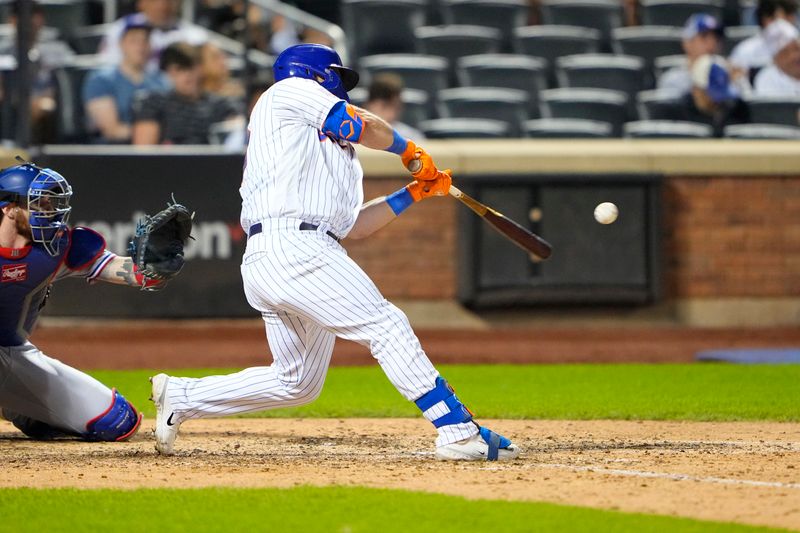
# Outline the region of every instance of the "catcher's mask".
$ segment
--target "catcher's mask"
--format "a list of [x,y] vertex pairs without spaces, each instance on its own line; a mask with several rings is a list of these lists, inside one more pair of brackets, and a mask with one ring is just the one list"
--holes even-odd
[[32,236],[34,242],[42,245],[51,256],[57,255],[60,250],[61,238],[66,228],[71,209],[70,203],[72,189],[64,177],[54,170],[38,167],[30,162],[5,169],[0,173],[0,208],[10,203],[15,203],[28,209]]
[[297,77],[316,81],[334,95],[349,102],[348,92],[358,84],[359,76],[357,72],[342,65],[341,57],[332,48],[319,44],[299,44],[286,49],[278,56],[273,66],[274,79],[277,82],[290,77]]

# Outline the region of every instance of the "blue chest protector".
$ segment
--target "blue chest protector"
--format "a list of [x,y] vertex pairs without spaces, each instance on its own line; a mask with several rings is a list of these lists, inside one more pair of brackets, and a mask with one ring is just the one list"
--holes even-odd
[[55,273],[62,264],[73,271],[84,268],[102,254],[105,248],[105,242],[102,236],[91,230],[84,228],[76,228],[64,234],[59,248],[61,251],[55,256],[50,256],[42,246],[34,245],[26,252],[16,257],[13,252],[0,255],[0,346],[17,346],[23,344],[29,336],[38,318],[39,313],[44,304]]

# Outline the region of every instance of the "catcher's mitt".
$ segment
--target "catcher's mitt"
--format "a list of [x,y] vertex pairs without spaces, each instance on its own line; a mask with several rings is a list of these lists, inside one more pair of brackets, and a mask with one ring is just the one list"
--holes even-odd
[[128,250],[142,280],[142,289],[155,290],[163,287],[165,283],[176,276],[184,266],[183,247],[191,235],[193,215],[185,206],[174,202],[166,208],[153,216],[146,215],[138,221],[134,235]]

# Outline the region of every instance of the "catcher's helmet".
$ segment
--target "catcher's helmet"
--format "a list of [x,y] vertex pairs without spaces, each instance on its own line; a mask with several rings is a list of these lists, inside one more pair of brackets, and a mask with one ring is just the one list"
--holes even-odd
[[33,241],[42,245],[49,254],[54,256],[58,254],[62,234],[67,227],[67,221],[71,212],[70,199],[73,191],[65,178],[55,170],[38,167],[30,162],[0,170],[0,208],[14,202],[28,209]]
[[341,65],[341,59],[337,53],[329,47],[317,44],[300,44],[285,49],[277,58],[273,67],[274,78],[276,82],[291,77],[303,78],[316,81],[334,95],[349,102],[347,92],[357,85],[359,78],[358,72]]

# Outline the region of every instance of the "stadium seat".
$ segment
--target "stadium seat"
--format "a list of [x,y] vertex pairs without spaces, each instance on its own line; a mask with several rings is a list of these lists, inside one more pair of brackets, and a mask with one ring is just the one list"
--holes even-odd
[[600,48],[600,32],[594,29],[572,26],[550,25],[518,27],[514,32],[515,38],[515,49],[518,53],[546,59],[548,67],[548,81],[551,86],[555,86],[555,63],[558,58],[563,56],[587,53],[597,53]]
[[109,30],[110,24],[100,24],[98,25],[86,26],[75,29],[72,33],[69,42],[73,49],[79,54],[96,54],[103,39]]
[[538,93],[542,90],[547,89],[547,65],[544,59],[521,55],[503,54],[471,55],[458,60],[458,68],[459,78],[462,86],[476,86],[509,88],[525,91],[528,97],[528,117],[538,117],[539,113]]
[[608,89],[623,91],[628,95],[630,101],[633,101],[634,95],[642,89],[644,66],[644,60],[638,57],[607,54],[583,54],[563,57],[557,60],[557,78],[561,87],[578,87]]
[[367,55],[387,53],[412,53],[416,51],[414,28],[424,26],[426,6],[425,0],[342,0],[342,21],[345,31],[349,38],[349,44],[352,61]]
[[16,112],[12,95],[16,93],[15,82],[15,76],[17,65],[15,57],[10,55],[0,55],[0,93],[4,94],[0,101],[0,139],[11,139],[15,138],[16,132]]
[[404,89],[401,98],[403,102],[403,111],[400,120],[405,123],[414,127],[418,127],[419,123],[431,117],[430,108],[430,104],[428,94],[423,91],[414,89]]
[[741,42],[759,33],[759,26],[731,26],[725,28],[725,37],[723,44],[724,56],[729,56],[735,46]]
[[655,63],[655,59],[664,56],[683,54],[681,28],[662,26],[640,26],[636,27],[615,28],[612,32],[612,47],[615,53],[640,57],[646,62],[646,68],[652,69]]
[[458,58],[471,55],[480,54],[496,53],[500,50],[501,40],[501,34],[498,29],[480,26],[458,25],[448,26],[429,26],[417,28],[415,32],[417,39],[419,53],[440,56],[447,58],[450,66],[450,79],[453,83],[456,79],[455,65]]
[[362,85],[367,86],[372,76],[380,73],[389,72],[397,74],[403,79],[405,87],[425,91],[433,104],[439,91],[448,87],[448,63],[446,59],[441,57],[415,54],[384,54],[365,57],[360,62],[361,68],[366,77]]
[[681,104],[681,95],[669,90],[650,90],[639,92],[636,97],[638,113],[641,120],[671,120],[678,116],[678,109]]
[[560,88],[540,92],[541,114],[543,118],[573,118],[593,120],[611,123],[614,137],[622,134],[622,125],[626,122],[628,97],[624,92],[604,89]]
[[672,68],[685,66],[687,61],[686,56],[682,54],[675,55],[665,56],[656,58],[654,62],[654,73],[656,80],[666,71]]
[[728,138],[747,139],[779,139],[800,140],[800,127],[769,124],[745,124],[726,126],[724,129],[724,137]]
[[713,128],[709,125],[682,121],[660,120],[645,120],[625,123],[623,130],[624,137],[631,138],[709,138],[713,136]]
[[[41,42],[48,42],[56,40],[60,37],[60,32],[58,28],[46,26],[39,29],[38,40]],[[0,44],[7,45],[16,38],[16,29],[10,24],[0,24]]]
[[445,118],[432,120],[424,121],[419,124],[421,131],[429,138],[503,138],[509,136],[509,124],[503,121],[488,119],[460,118]]
[[42,8],[47,25],[58,29],[63,38],[68,39],[76,28],[83,27],[89,23],[88,3],[84,0],[38,0],[38,5]]
[[699,13],[709,14],[721,21],[723,5],[722,0],[640,0],[642,25],[657,25],[683,27],[687,20],[692,14]]
[[506,49],[510,49],[513,29],[525,25],[527,18],[529,5],[527,0],[439,0],[442,6],[444,20],[449,24],[462,24],[486,26],[496,28],[501,32],[504,45]]
[[793,126],[797,126],[800,122],[800,97],[752,97],[747,99],[747,103],[750,111],[750,119],[752,123],[775,124]]
[[56,136],[59,143],[82,143],[88,140],[87,124],[81,94],[84,79],[88,73],[104,65],[98,56],[94,55],[87,56],[76,56],[70,59],[69,63],[55,69],[53,73],[56,89]]
[[612,30],[623,25],[623,16],[622,3],[618,0],[542,0],[541,7],[542,18],[545,24],[563,25],[593,28],[600,31],[603,51],[609,50]]
[[512,137],[517,137],[521,136],[523,122],[528,119],[527,110],[528,96],[524,91],[487,87],[469,87],[442,90],[439,94],[440,108],[440,117],[445,118],[475,118],[499,120],[506,122],[509,126],[508,135]]
[[524,132],[526,137],[537,138],[607,138],[612,136],[613,127],[609,123],[591,120],[562,118],[560,119],[548,118],[550,119],[539,119],[526,121],[523,125]]

